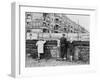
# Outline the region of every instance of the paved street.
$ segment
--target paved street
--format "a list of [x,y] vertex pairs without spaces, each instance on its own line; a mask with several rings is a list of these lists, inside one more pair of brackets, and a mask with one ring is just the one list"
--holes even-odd
[[61,61],[57,60],[56,62],[56,59],[50,59],[46,61],[45,59],[41,59],[39,63],[36,59],[32,59],[31,57],[27,57],[26,59],[26,63],[25,66],[28,67],[39,67],[43,66],[41,67],[46,66],[57,66],[70,65],[83,65],[90,64],[88,62],[76,61],[77,62],[73,61],[74,62],[66,61]]

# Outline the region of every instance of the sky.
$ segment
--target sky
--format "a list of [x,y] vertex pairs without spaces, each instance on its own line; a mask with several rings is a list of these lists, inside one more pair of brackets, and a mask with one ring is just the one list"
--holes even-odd
[[90,16],[86,16],[78,15],[66,15],[67,17],[71,19],[71,20],[76,22],[77,23],[78,23],[87,30],[89,31],[90,18]]

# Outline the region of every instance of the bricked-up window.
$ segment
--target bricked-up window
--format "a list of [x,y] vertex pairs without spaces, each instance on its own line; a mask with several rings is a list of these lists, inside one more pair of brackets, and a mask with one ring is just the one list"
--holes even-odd
[[30,19],[32,17],[31,14],[27,13],[26,16],[27,19]]
[[49,13],[43,13],[43,17],[46,17],[48,14]]
[[54,33],[60,33],[58,31],[54,31]]
[[46,26],[46,22],[43,22],[43,26]]
[[64,31],[67,31],[66,27],[65,29],[64,27]]
[[54,30],[58,30],[59,29],[59,25],[55,25],[54,28]]
[[27,32],[31,32],[31,30],[27,30]]
[[59,21],[58,17],[57,19],[56,17],[55,22],[58,23]]
[[49,30],[44,28],[43,31],[43,33],[49,33]]
[[27,14],[27,16],[31,16],[31,14]]
[[30,22],[27,22],[27,25],[30,25]]
[[45,21],[47,15],[49,14],[47,13],[43,13],[43,17]]

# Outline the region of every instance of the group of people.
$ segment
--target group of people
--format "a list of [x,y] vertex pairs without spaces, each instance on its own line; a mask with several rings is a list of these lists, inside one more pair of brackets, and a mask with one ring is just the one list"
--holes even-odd
[[[60,57],[62,61],[63,60],[66,59],[67,61],[67,49],[68,45],[67,40],[64,33],[63,35],[62,33],[62,37],[58,40],[57,41],[57,49],[59,50],[57,50],[59,54],[59,59]],[[47,42],[45,40],[41,39],[40,38],[38,42],[37,40],[36,47],[37,45],[38,56],[38,60],[40,60],[40,54],[43,54],[44,52],[44,44]]]

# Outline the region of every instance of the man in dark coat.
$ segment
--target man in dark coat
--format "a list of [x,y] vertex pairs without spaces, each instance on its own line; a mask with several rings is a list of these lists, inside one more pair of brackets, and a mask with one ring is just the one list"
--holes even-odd
[[67,41],[65,37],[65,35],[64,33],[60,39],[60,51],[62,60],[64,60],[65,55],[66,57],[66,61],[67,59]]

